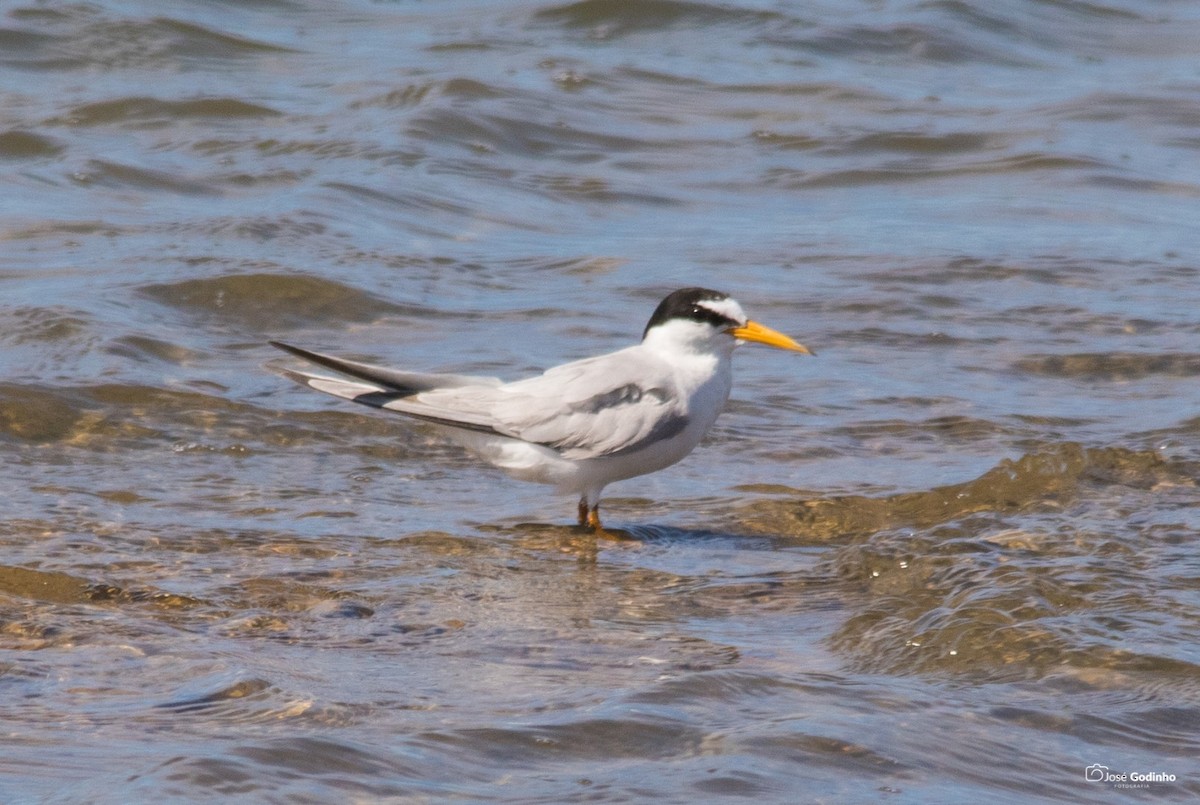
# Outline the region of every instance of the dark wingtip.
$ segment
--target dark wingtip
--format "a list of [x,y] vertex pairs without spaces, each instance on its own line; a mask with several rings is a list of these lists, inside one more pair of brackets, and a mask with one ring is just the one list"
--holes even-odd
[[319,363],[325,363],[319,359],[322,357],[308,350],[275,340],[269,340],[268,344],[278,349],[298,357],[311,361]]
[[269,340],[268,344],[292,355],[308,361],[345,374],[356,375],[344,361],[279,341]]

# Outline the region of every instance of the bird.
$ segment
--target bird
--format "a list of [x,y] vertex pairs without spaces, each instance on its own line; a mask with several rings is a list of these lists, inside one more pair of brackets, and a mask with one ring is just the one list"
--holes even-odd
[[724,292],[691,286],[671,292],[658,304],[644,329],[640,343],[610,353],[562,364],[535,376],[511,382],[488,377],[406,371],[334,357],[275,340],[270,345],[309,362],[348,376],[350,380],[287,369],[283,374],[312,389],[436,425],[443,434],[516,479],[554,485],[560,492],[578,495],[578,525],[603,533],[599,510],[602,492],[610,483],[661,470],[683,459],[699,444],[725,406],[732,387],[732,356],[736,347],[746,341],[810,355],[814,352],[782,333],[749,319],[738,302]]

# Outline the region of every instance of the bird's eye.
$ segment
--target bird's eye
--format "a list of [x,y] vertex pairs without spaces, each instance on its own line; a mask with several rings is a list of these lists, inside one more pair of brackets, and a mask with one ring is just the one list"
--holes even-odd
[[707,324],[719,328],[727,325],[733,322],[729,318],[707,307],[698,305],[693,305],[689,311],[688,317],[694,321]]

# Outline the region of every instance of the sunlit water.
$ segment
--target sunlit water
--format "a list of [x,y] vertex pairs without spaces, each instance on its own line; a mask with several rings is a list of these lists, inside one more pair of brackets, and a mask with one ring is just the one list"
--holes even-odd
[[[101,2],[7,4],[0,20],[0,470],[5,500],[0,524],[0,801],[62,803],[244,799],[279,802],[717,800],[861,802],[1190,801],[1200,795],[1200,446],[1200,8],[1157,2],[633,2],[523,3]],[[732,292],[754,317],[816,348],[814,360],[748,347],[738,353],[734,399],[703,447],[676,468],[610,487],[605,520],[630,538],[599,541],[573,528],[574,501],[482,468],[426,429],[298,389],[276,372],[292,362],[264,345],[269,337],[405,367],[516,376],[632,343],[664,292],[695,283]]]

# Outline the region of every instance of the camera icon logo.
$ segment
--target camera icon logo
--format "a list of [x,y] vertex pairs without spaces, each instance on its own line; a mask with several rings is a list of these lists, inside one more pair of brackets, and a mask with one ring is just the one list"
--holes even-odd
[[1109,770],[1109,767],[1096,763],[1085,768],[1085,780],[1091,782],[1099,782],[1104,780]]

